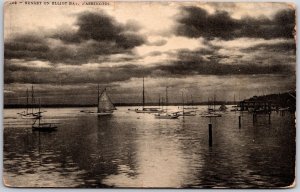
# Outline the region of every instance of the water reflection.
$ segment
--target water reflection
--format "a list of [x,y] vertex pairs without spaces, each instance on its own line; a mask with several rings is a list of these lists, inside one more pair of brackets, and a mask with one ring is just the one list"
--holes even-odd
[[184,154],[180,148],[181,146],[180,140],[176,137],[177,133],[176,132],[180,129],[180,122],[175,122],[172,128],[167,126],[169,120],[165,120],[153,121],[151,116],[147,114],[142,114],[137,126],[140,129],[136,129],[137,132],[135,140],[137,148],[136,154],[137,162],[137,174],[133,176],[128,177],[126,172],[121,172],[116,175],[112,175],[106,178],[104,182],[110,185],[129,187],[181,187],[185,179],[177,176],[179,175],[185,176],[184,172],[186,171],[186,163],[183,157]]
[[[295,154],[295,131],[294,116],[289,114],[283,117],[273,112],[270,125],[267,117],[260,117],[257,122],[253,123],[251,114],[246,113],[242,114],[229,112],[219,118],[204,118],[197,116],[191,116],[174,120],[157,120],[150,114],[137,114],[129,111],[125,108],[120,108],[110,117],[102,117],[80,114],[80,109],[49,109],[46,118],[48,120],[61,123],[57,132],[49,133],[32,132],[30,128],[30,121],[25,121],[16,117],[17,110],[5,110],[4,128],[4,175],[6,183],[11,186],[28,187],[158,187],[190,188],[229,187],[235,188],[270,187],[285,186],[292,183],[294,178]],[[213,125],[213,147],[209,149],[208,142],[208,122]],[[238,127],[238,115],[242,115],[242,128]]]

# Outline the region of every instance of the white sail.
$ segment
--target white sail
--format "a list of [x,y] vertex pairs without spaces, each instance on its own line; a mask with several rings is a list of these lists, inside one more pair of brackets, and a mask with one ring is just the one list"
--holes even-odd
[[98,108],[98,113],[105,112],[111,112],[116,109],[112,102],[111,101],[106,92],[106,90],[104,90],[99,97]]

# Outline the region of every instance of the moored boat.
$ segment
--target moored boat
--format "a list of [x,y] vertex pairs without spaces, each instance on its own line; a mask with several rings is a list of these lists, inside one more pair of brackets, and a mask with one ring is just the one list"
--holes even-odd
[[167,88],[169,87],[166,87],[166,107],[165,112],[159,113],[154,114],[155,118],[158,119],[177,119],[179,116],[176,112],[172,113],[168,113],[168,95]]
[[97,99],[98,99],[97,104],[97,111],[95,112],[96,111],[84,110],[79,111],[83,113],[98,115],[99,116],[105,116],[112,115],[114,111],[116,108],[109,97],[106,92],[106,88],[100,93],[99,85],[98,84],[98,88]]
[[135,112],[138,113],[158,113],[162,112],[162,109],[158,108],[145,108],[145,107],[141,109],[135,109]]
[[100,116],[104,116],[111,115],[113,114],[114,110],[116,110],[115,106],[114,106],[106,92],[106,87],[103,91],[99,96],[99,85],[98,87],[98,103],[97,112],[96,114]]
[[35,131],[44,131],[46,132],[55,131],[57,130],[57,126],[55,124],[49,123],[40,123],[37,125],[32,125],[32,130]]
[[[32,125],[32,130],[35,131],[42,131],[47,132],[56,131],[57,129],[57,125],[56,125],[52,123],[41,123],[41,119],[42,117],[41,115],[36,119],[35,119],[34,123]],[[39,100],[39,110],[38,114],[41,114],[40,108],[41,110],[41,104]]]
[[155,113],[155,118],[158,119],[176,119],[180,116],[176,113],[157,113],[156,115]]
[[34,112],[34,110],[33,105],[35,104],[34,91],[33,86],[32,84],[31,97],[31,112],[29,112],[30,108],[29,110],[29,92],[27,88],[26,95],[26,110],[20,113],[17,114],[21,115],[22,120],[23,119],[36,119],[40,118],[41,114],[42,113]]
[[180,116],[196,116],[196,111],[186,111],[182,112],[178,112],[176,113]]
[[192,95],[191,96],[191,105],[189,106],[184,106],[184,109],[193,110],[198,109],[198,107],[194,106],[194,103]]
[[219,108],[220,111],[226,111],[228,109],[225,104],[222,104]]
[[157,107],[145,107],[145,89],[144,80],[144,76],[143,78],[143,83],[142,98],[142,108],[140,109],[135,109],[135,112],[138,113],[162,113],[163,111],[163,110]]
[[37,119],[41,116],[40,115],[39,113],[27,113],[23,112],[21,113],[17,113],[20,114],[22,119]]
[[209,112],[207,113],[203,113],[199,115],[202,117],[221,117],[222,115],[221,114],[210,112],[212,113]]
[[[182,94],[182,106],[181,108],[182,110],[175,113],[179,116],[184,116],[182,117],[187,116],[196,116],[196,112],[195,110],[191,110],[187,111],[185,110],[186,108],[184,105],[184,100],[183,91]],[[177,108],[180,109],[180,107]]]

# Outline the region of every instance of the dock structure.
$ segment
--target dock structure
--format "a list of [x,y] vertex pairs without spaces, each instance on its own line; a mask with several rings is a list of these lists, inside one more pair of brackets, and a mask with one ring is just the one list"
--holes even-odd
[[244,111],[260,113],[265,113],[263,112],[269,113],[272,111],[286,111],[295,112],[296,110],[296,93],[294,90],[293,92],[289,92],[276,94],[273,94],[261,96],[254,96],[248,99],[239,102],[239,107],[240,111]]
[[272,105],[272,101],[266,100],[260,100],[255,97],[250,99],[241,101],[239,105],[240,105],[240,109],[241,111],[258,112],[264,112],[268,113],[272,111],[272,107],[275,107]]

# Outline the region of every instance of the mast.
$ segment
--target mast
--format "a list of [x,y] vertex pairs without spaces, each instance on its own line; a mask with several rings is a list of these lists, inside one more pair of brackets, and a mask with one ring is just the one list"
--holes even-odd
[[208,110],[208,112],[210,108],[209,101],[209,96],[207,102]]
[[29,94],[28,89],[27,87],[26,96],[27,97],[26,104],[26,114],[28,114],[28,110],[29,98]]
[[33,86],[32,84],[32,89],[31,102],[32,106],[31,104],[32,114],[33,112],[34,98],[34,93]]
[[236,105],[235,97],[235,93],[234,96],[234,105]]
[[166,87],[166,103],[165,101],[166,105],[166,111],[167,113],[168,100],[168,92],[167,91],[168,87]]
[[161,107],[163,111],[164,103],[164,97],[161,97]]
[[212,106],[212,98],[208,97],[208,110],[212,110],[213,109]]
[[160,109],[160,93],[159,95],[159,99],[158,104]]
[[182,109],[183,115],[182,113],[184,119],[184,101],[183,92],[181,92],[182,94]]
[[215,112],[215,107],[216,97],[214,93],[214,95],[213,108]]
[[39,115],[41,115],[40,111],[41,107],[41,100],[40,102],[41,99],[39,97],[39,111],[38,116],[39,114],[38,119],[38,125],[40,128],[40,120],[41,116]]
[[99,106],[98,108],[99,105],[99,103],[100,99],[99,101],[100,94],[99,96],[100,92],[99,94],[100,91],[99,88],[99,84],[98,83],[97,90],[97,113],[101,112],[99,110]]
[[142,109],[144,110],[145,102],[145,97],[144,84],[144,76],[143,79],[143,98],[142,103],[143,101],[143,105]]

